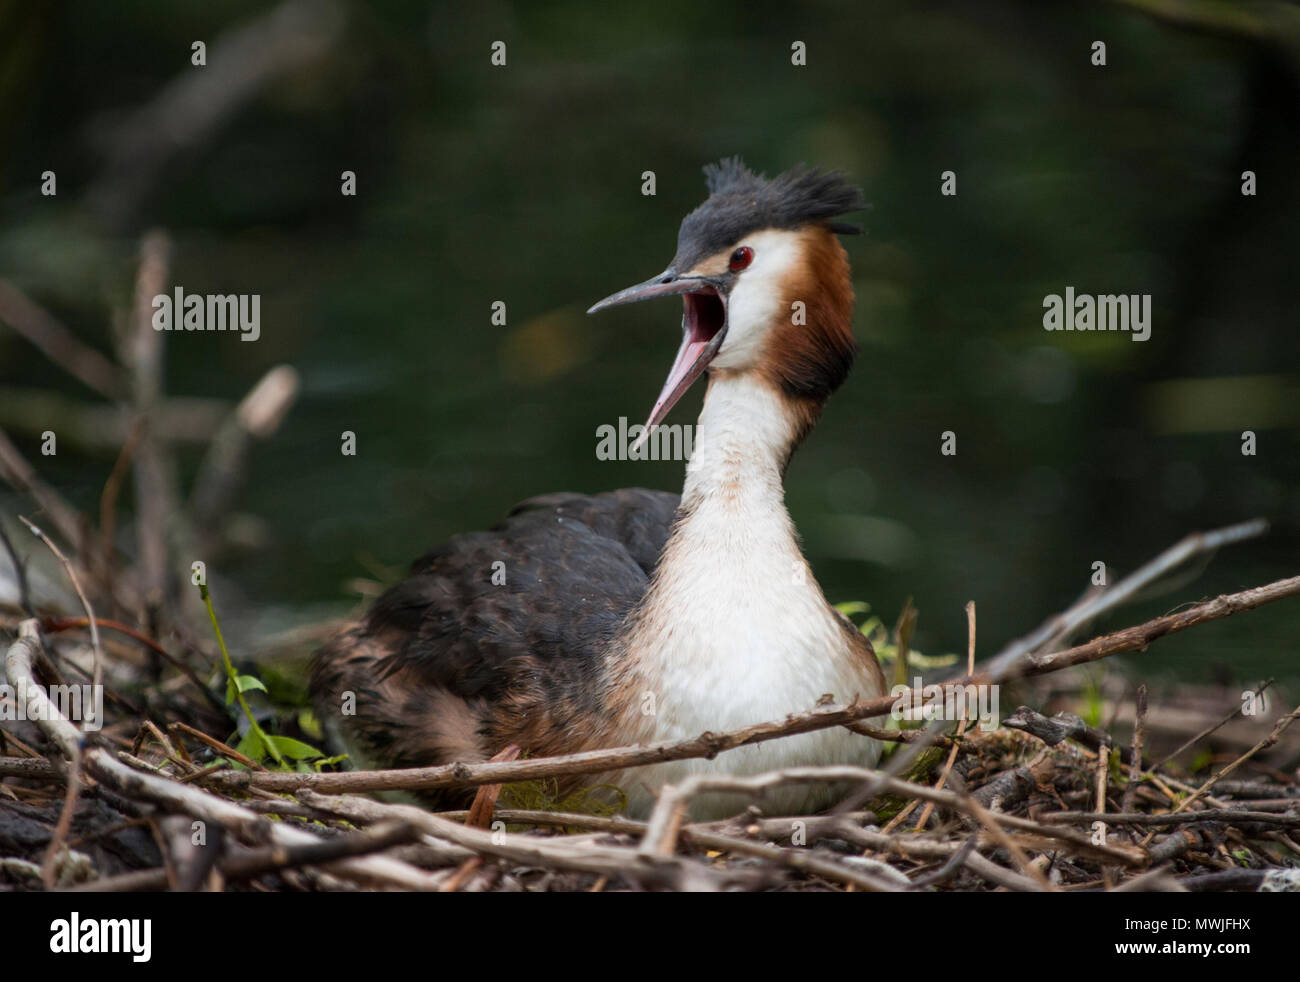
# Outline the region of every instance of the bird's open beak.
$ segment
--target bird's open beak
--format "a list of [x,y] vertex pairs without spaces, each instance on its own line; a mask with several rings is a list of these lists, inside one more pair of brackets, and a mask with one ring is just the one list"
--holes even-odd
[[614,294],[595,304],[588,310],[589,314],[615,306],[671,295],[682,295],[684,306],[682,323],[683,339],[667,378],[642,433],[632,447],[634,453],[648,440],[652,428],[660,422],[695,380],[703,373],[722,345],[727,330],[726,296],[710,278],[697,276],[679,276],[670,270],[647,281]]

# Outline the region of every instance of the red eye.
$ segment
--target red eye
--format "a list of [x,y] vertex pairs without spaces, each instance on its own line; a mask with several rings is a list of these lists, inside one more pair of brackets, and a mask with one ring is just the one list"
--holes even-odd
[[748,267],[752,261],[753,257],[753,250],[745,245],[736,249],[731,256],[729,262],[729,268],[732,273],[737,273]]

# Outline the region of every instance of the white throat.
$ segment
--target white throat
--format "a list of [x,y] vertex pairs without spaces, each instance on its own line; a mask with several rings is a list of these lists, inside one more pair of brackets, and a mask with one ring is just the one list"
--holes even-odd
[[[784,503],[782,474],[797,424],[778,392],[751,373],[713,373],[687,472],[678,519],[644,603],[635,616],[625,650],[632,656],[652,739],[679,739],[744,726],[812,708],[825,693],[842,702],[879,695],[877,683],[811,574]],[[657,785],[696,772],[750,774],[786,766],[826,763],[874,764],[877,744],[842,728],[738,748],[714,759],[680,761],[631,772],[625,781],[632,813],[645,810]],[[825,788],[792,787],[765,802],[775,808],[803,811],[827,803]],[[709,815],[738,803],[706,799],[691,814]]]

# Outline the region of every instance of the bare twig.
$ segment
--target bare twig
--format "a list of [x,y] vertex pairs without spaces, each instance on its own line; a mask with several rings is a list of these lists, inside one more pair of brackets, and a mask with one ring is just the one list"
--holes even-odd
[[1106,820],[1119,824],[1148,825],[1160,826],[1212,822],[1257,823],[1288,827],[1300,827],[1300,815],[1295,815],[1231,808],[1150,814],[1136,813],[1054,812],[1038,815],[1039,820],[1045,824],[1062,824],[1085,823]]
[[126,390],[121,372],[106,356],[84,344],[46,310],[34,302],[8,280],[0,279],[0,318],[35,346],[53,362],[101,395],[111,400],[119,398]]
[[1123,795],[1120,809],[1123,813],[1130,811],[1133,795],[1140,780],[1144,729],[1147,711],[1147,688],[1145,684],[1139,684],[1136,693],[1135,722],[1132,740],[1129,779]]
[[1278,720],[1271,733],[1208,780],[1191,795],[1177,805],[1175,812],[1181,812],[1202,796],[1221,779],[1225,778],[1258,752],[1275,744],[1281,735],[1300,715],[1300,706],[1286,716]]
[[0,430],[0,477],[15,490],[32,498],[64,540],[82,545],[81,552],[85,552],[87,523],[78,512],[56,491],[41,480],[34,469],[2,430]]
[[190,514],[196,529],[214,529],[236,498],[244,480],[245,460],[252,440],[268,438],[276,431],[296,399],[300,385],[298,373],[291,366],[279,365],[265,374],[223,423],[213,438],[195,480],[190,502]]
[[[1244,708],[1244,703],[1237,707],[1220,721],[1207,727],[1186,741],[1180,746],[1147,769],[1147,775],[1159,770],[1163,765],[1172,760],[1206,737],[1212,734],[1226,724],[1242,716]],[[1274,678],[1269,678],[1253,692],[1256,699],[1273,684]]]
[[605,875],[625,877],[651,885],[681,889],[714,890],[738,885],[755,887],[764,876],[741,870],[715,870],[694,860],[681,857],[645,857],[631,849],[507,834],[501,835],[474,828],[431,814],[416,806],[383,803],[352,796],[327,796],[303,790],[297,797],[311,807],[342,816],[353,822],[369,822],[387,818],[408,821],[429,836],[480,853],[530,865],[562,868]]
[[1012,643],[983,665],[984,670],[996,676],[1025,657],[1058,640],[1070,637],[1103,614],[1136,596],[1144,588],[1195,557],[1215,551],[1220,547],[1260,536],[1268,530],[1267,521],[1258,519],[1208,532],[1191,534],[1106,590],[1087,593],[1084,598],[1063,612],[1053,616],[1032,633]]
[[[213,707],[224,714],[226,710],[224,705],[211,691],[192,669],[179,658],[169,652],[146,634],[118,621],[101,618],[96,618],[95,622],[101,628],[127,636],[144,645],[161,657],[184,675],[203,695]],[[41,629],[48,634],[75,628],[86,628],[90,626],[89,618],[69,617],[53,617],[41,619]]]
[[31,601],[30,588],[27,576],[26,562],[19,557],[2,523],[0,523],[0,542],[3,546],[14,571],[15,581],[18,587],[19,597],[19,606],[28,617],[34,617],[35,613]]
[[[965,733],[968,721],[964,715],[957,725],[956,739],[952,744],[949,754],[935,786],[937,788],[943,788],[956,760],[960,739]],[[968,601],[965,607],[968,624],[968,652],[967,675],[974,673],[976,643],[976,609],[973,601]],[[917,832],[925,829],[933,810],[933,803],[927,801],[915,826]]]
[[227,30],[210,43],[205,68],[182,70],[150,101],[109,126],[100,124],[97,135],[107,154],[105,169],[88,196],[89,204],[114,224],[125,222],[156,182],[160,171],[176,154],[192,149],[211,139],[220,126],[273,79],[306,68],[326,56],[341,36],[347,12],[337,0],[286,0]]
[[[85,612],[91,635],[93,654],[93,684],[97,687],[102,685],[103,656],[97,622],[88,599],[82,587],[70,560],[41,529],[24,516],[18,516],[25,526],[45,544],[64,568]],[[98,723],[102,725],[102,719]]]
[[[279,773],[227,773],[214,776],[208,784],[232,790],[256,787],[283,793],[306,787],[324,793],[418,790],[533,780],[538,778],[600,773],[674,760],[714,756],[733,748],[841,725],[889,713],[897,698],[907,698],[906,693],[847,705],[820,706],[805,712],[719,734],[707,733],[690,739],[493,764],[454,764],[420,768],[313,774]],[[1300,575],[1216,599],[1097,639],[1059,653],[1008,668],[1004,676],[990,676],[984,670],[951,684],[994,684],[1012,677],[1037,676],[1123,652],[1142,649],[1161,637],[1300,593]]]
[[[257,841],[270,841],[283,846],[297,846],[320,841],[316,836],[285,823],[270,822],[233,803],[189,785],[182,785],[157,775],[134,770],[99,747],[89,747],[82,756],[86,770],[127,797],[142,798],[237,831]],[[32,663],[41,649],[35,620],[27,620],[20,625],[19,636],[5,654],[5,668],[10,684],[26,686],[30,698],[39,705],[37,717],[42,730],[68,758],[76,758],[82,736],[34,682]],[[369,856],[332,862],[329,867],[369,882],[377,882],[409,889],[435,889],[441,881],[407,864],[386,857]]]
[[[81,790],[81,743],[74,744],[63,808],[53,833],[42,864],[42,877],[47,889],[54,886],[56,875],[56,862],[63,848]],[[23,516],[18,516],[28,529],[42,541],[63,566],[90,622],[93,652],[93,684],[98,692],[102,686],[103,657],[99,634],[95,623],[93,610],[71,563],[54,542],[39,528]],[[92,721],[89,714],[93,712],[93,699],[82,729],[88,728]],[[103,726],[103,720],[94,720],[95,726]]]

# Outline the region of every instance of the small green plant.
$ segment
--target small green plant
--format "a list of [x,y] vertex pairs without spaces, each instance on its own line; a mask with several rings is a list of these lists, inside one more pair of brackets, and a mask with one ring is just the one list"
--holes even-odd
[[[928,656],[910,646],[918,614],[909,597],[901,613],[896,627],[892,633],[879,616],[873,614],[862,621],[857,627],[871,643],[888,676],[892,673],[895,684],[909,687],[913,684],[912,670],[932,669],[956,664],[960,657],[955,654]],[[870,604],[859,601],[850,601],[834,605],[838,611],[851,619],[856,615],[867,614],[872,610]],[[883,722],[886,729],[917,729],[925,724],[920,720],[895,719],[892,715]],[[900,744],[886,744],[885,756],[891,756]],[[891,673],[888,666],[894,665]]]
[[1085,707],[1082,717],[1089,726],[1098,727],[1102,726],[1102,720],[1104,704],[1103,695],[1099,681],[1090,673],[1087,678],[1084,690]]
[[[199,583],[198,587],[210,619],[221,656],[226,678],[226,701],[227,707],[237,702],[248,724],[248,730],[234,749],[250,759],[262,763],[268,756],[278,769],[288,771],[309,771],[329,763],[336,763],[343,758],[326,759],[323,752],[306,743],[286,736],[268,734],[261,727],[248,704],[244,693],[257,690],[268,692],[267,688],[257,676],[237,673],[225,643],[206,583]],[[317,762],[315,768],[311,762]]]
[[[879,616],[873,614],[858,624],[859,629],[871,642],[879,659],[884,663],[894,664],[898,659],[900,645],[896,637],[891,637],[891,632]],[[908,646],[903,668],[930,669],[950,666],[959,662],[961,656],[954,654],[928,656]],[[836,610],[848,617],[871,612],[871,604],[859,601],[850,601],[834,605]]]

